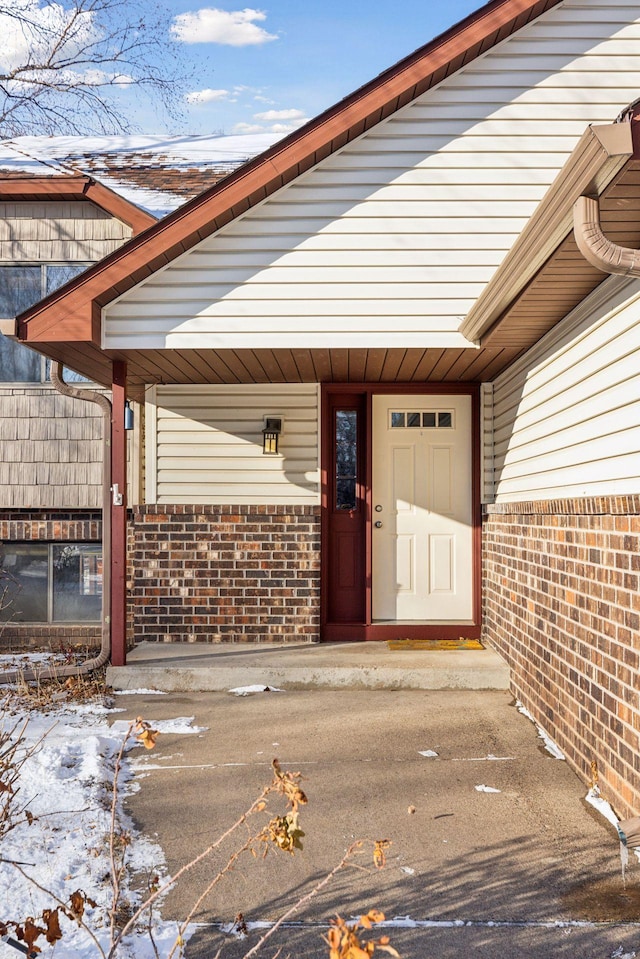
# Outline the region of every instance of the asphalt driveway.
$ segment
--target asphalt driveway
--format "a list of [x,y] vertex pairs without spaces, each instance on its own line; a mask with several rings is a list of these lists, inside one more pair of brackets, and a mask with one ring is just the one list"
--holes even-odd
[[[369,846],[272,938],[264,953],[314,957],[328,954],[321,938],[332,915],[353,916],[377,907],[395,922],[384,931],[403,956],[448,957],[467,955],[472,948],[479,957],[570,957],[596,959],[640,953],[640,864],[632,863],[626,890],[622,884],[617,838],[612,827],[583,800],[587,789],[565,762],[551,757],[534,727],[504,691],[327,691],[318,689],[261,693],[241,697],[226,693],[180,693],[118,696],[118,706],[152,721],[190,715],[205,731],[189,736],[161,735],[155,751],[136,757],[140,789],[127,798],[128,811],[142,831],[158,839],[172,873],[228,827],[271,778],[270,762],[275,755],[285,768],[302,771],[309,802],[301,814],[305,850],[241,860],[197,911],[198,930],[187,945],[186,959],[210,959],[224,941],[224,956],[242,956],[261,934],[252,925],[245,941],[219,931],[241,911],[248,923],[270,923],[334,867],[354,839],[390,840],[385,869],[374,869]],[[163,905],[164,919],[184,917],[203,886],[227,860],[231,846],[193,871]]]

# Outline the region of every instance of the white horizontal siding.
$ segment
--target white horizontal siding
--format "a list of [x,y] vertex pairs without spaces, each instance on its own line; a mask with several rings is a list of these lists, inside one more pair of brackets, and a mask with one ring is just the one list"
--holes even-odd
[[105,310],[104,337],[105,348],[242,348],[246,346],[469,346],[457,332],[461,321],[504,257],[589,123],[609,123],[640,91],[640,10],[635,0],[567,0],[431,90],[124,295]]
[[569,497],[640,493],[640,399],[637,388],[637,374],[640,358],[640,282],[611,278],[511,369],[493,383],[494,417],[494,477],[497,502]]
[[[319,502],[318,446],[318,390],[315,384],[275,386],[161,386],[149,393],[147,404],[147,501],[170,504],[236,505],[315,504]],[[278,455],[269,456],[262,454],[262,430],[266,415],[282,416],[284,420]]]

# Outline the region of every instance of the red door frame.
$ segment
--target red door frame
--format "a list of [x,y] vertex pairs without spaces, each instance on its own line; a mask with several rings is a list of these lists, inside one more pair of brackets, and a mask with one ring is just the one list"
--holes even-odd
[[[436,639],[479,638],[481,633],[482,587],[481,498],[480,389],[478,384],[429,383],[425,384],[380,383],[352,384],[331,383],[322,385],[321,404],[321,639],[326,642],[384,640],[401,638]],[[374,394],[397,395],[469,395],[472,403],[472,485],[473,563],[472,581],[473,591],[473,623],[436,625],[422,624],[404,625],[372,623],[372,581],[371,556],[372,534],[372,506],[371,493],[373,466],[372,453],[372,398]],[[330,423],[332,407],[330,397],[334,394],[366,396],[366,452],[365,543],[366,557],[362,587],[365,595],[364,607],[366,614],[363,622],[347,623],[333,623],[329,620],[328,563],[329,539],[331,532],[331,519],[329,511],[329,483],[333,458]]]

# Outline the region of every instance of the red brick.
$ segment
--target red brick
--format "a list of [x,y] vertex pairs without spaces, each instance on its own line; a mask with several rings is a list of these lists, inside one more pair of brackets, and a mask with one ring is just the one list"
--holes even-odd
[[640,646],[640,616],[637,609],[637,573],[640,523],[640,496],[617,497],[488,505],[483,528],[484,634],[486,641],[497,648],[510,663],[514,692],[561,747],[577,772],[588,779],[591,758],[599,762],[601,789],[622,815],[636,815],[640,804],[640,769],[637,762],[640,700],[635,690]]

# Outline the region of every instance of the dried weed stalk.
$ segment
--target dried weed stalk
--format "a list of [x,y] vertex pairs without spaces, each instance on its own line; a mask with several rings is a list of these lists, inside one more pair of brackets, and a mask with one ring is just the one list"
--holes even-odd
[[[21,863],[10,863],[37,888],[49,896],[53,904],[36,919],[32,917],[20,922],[0,919],[0,936],[8,936],[12,932],[31,958],[41,952],[40,941],[53,945],[64,937],[60,919],[64,917],[82,927],[90,937],[101,959],[116,959],[129,935],[143,926],[158,959],[159,955],[153,935],[154,909],[159,900],[198,864],[209,857],[242,827],[246,828],[253,817],[267,811],[267,801],[270,795],[284,800],[285,808],[282,813],[271,816],[267,823],[257,828],[247,828],[247,838],[240,844],[197,896],[191,908],[178,927],[177,935],[166,959],[182,954],[187,930],[200,906],[244,853],[256,855],[259,848],[265,856],[271,849],[292,854],[301,849],[303,833],[299,823],[299,810],[308,800],[300,785],[301,773],[282,770],[277,758],[272,761],[273,778],[239,817],[198,855],[178,869],[172,877],[163,881],[156,876],[149,877],[142,902],[133,909],[124,897],[125,880],[128,873],[128,852],[131,842],[131,835],[119,826],[119,800],[120,782],[125,752],[132,739],[149,749],[154,748],[158,734],[144,718],[138,717],[129,726],[115,759],[110,805],[110,827],[108,840],[110,867],[109,940],[106,946],[101,943],[86,913],[87,908],[96,909],[98,904],[81,890],[75,891],[66,903],[29,876]],[[350,926],[337,916],[326,938],[330,951],[330,959],[367,959],[376,948],[397,956],[386,936],[361,944],[360,931],[385,918],[374,909]],[[364,846],[363,840],[352,844],[338,864],[282,914],[245,955],[245,959],[253,957],[288,919],[322,890],[351,860]],[[7,749],[0,751],[0,764],[4,759],[7,773],[0,786],[0,800],[7,796],[6,830],[11,827],[15,810],[11,804],[18,788],[20,766],[24,759],[17,759],[17,746],[8,741],[15,728],[6,735]],[[373,842],[373,862],[378,869],[384,864],[384,850],[389,844],[388,840]],[[239,914],[238,918],[246,930],[243,916]],[[30,814],[25,810],[20,810],[26,818]],[[5,741],[0,736],[0,749]]]

